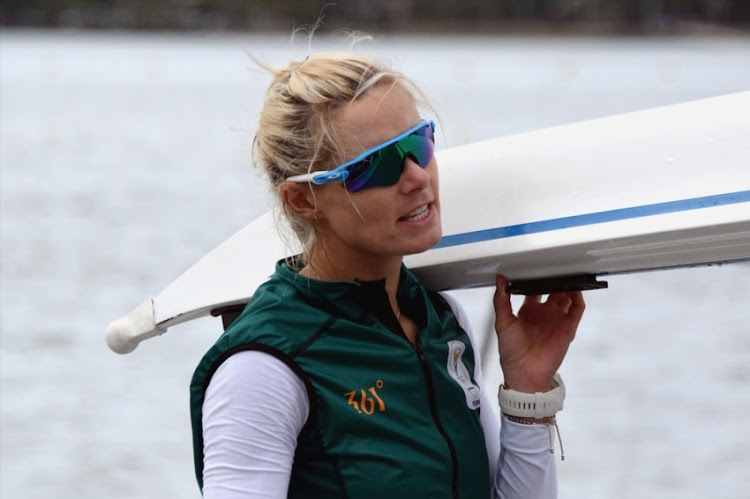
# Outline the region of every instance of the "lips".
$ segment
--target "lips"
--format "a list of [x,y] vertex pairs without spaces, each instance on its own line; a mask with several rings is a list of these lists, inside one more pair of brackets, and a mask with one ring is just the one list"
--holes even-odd
[[429,212],[429,206],[427,204],[413,210],[403,217],[402,216],[401,220],[412,222],[417,222],[423,219],[428,216]]

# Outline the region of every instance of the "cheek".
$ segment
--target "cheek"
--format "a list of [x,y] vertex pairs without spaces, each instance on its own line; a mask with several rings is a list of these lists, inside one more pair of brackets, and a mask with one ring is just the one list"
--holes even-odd
[[393,199],[389,196],[380,195],[388,191],[376,189],[364,191],[354,199],[350,200],[348,204],[348,212],[338,220],[342,229],[349,231],[350,238],[364,240],[369,240],[374,244],[387,240],[396,233],[395,221],[397,217]]
[[[353,197],[342,188],[335,191],[331,190],[320,196],[318,206],[318,221],[320,225],[328,227],[332,232],[345,239],[357,235],[356,232],[366,228],[369,220],[377,220],[376,215],[383,211],[372,208],[379,206],[378,201],[372,200],[365,196],[358,194]],[[335,188],[340,186],[330,185]]]
[[426,171],[430,174],[430,185],[434,191],[435,196],[437,201],[439,194],[439,171],[437,161],[433,158],[430,164],[426,167]]

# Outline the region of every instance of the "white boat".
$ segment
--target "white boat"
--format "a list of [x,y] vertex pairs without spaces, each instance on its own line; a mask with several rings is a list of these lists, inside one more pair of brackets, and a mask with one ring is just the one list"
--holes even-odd
[[[428,288],[440,290],[492,285],[497,272],[508,276],[518,293],[541,293],[562,289],[586,289],[605,286],[595,276],[679,267],[719,264],[750,260],[750,92],[738,93],[514,135],[439,151],[443,237],[438,245],[425,253],[409,256],[404,260]],[[229,322],[273,271],[275,262],[290,254],[279,238],[269,213],[254,221],[209,253],[160,293],[107,327],[106,340],[113,352],[129,353],[143,340],[166,332],[171,326],[211,314],[224,316]]]

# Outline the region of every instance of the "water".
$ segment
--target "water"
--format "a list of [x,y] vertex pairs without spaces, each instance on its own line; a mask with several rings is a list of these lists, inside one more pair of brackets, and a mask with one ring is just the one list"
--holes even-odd
[[[92,498],[200,497],[193,478],[188,407],[188,384],[194,365],[221,329],[217,319],[203,319],[145,343],[129,356],[113,355],[104,344],[105,325],[161,290],[194,261],[269,207],[264,185],[249,162],[250,139],[268,78],[255,70],[246,50],[274,64],[305,55],[305,43],[290,45],[287,35],[241,36],[11,31],[0,33],[1,292],[0,339],[0,497],[7,499],[59,497]],[[750,482],[750,437],[745,416],[750,412],[750,266],[734,265],[609,278],[610,290],[587,293],[588,311],[562,370],[570,393],[560,420],[567,460],[559,465],[561,497],[594,498],[687,497],[744,498]],[[750,41],[747,37],[635,39],[401,36],[382,38],[361,47],[366,52],[387,56],[423,88],[442,118],[441,147],[600,116],[750,89]],[[469,303],[490,299],[487,291],[464,292]],[[482,326],[485,307],[476,307],[477,326]]]

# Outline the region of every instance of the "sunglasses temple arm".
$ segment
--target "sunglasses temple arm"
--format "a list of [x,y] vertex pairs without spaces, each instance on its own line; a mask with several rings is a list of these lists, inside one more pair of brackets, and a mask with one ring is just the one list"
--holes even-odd
[[312,182],[317,184],[318,182],[315,181],[315,177],[328,172],[324,171],[311,172],[311,173],[293,176],[284,180],[289,181],[302,183],[305,182]]

